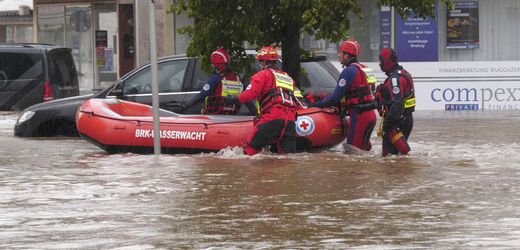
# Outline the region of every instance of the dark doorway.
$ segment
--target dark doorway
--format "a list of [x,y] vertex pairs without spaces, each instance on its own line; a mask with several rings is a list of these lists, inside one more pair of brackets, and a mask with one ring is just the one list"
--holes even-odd
[[135,66],[135,36],[134,21],[135,23],[134,14],[134,6],[131,4],[120,4],[119,7],[119,26],[119,44],[121,49],[119,55],[119,75],[122,76],[132,70]]

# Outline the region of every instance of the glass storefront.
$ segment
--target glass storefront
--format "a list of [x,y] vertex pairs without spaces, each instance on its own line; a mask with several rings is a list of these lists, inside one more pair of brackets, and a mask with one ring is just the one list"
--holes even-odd
[[[117,24],[115,4],[54,4],[50,5],[37,5],[37,41],[41,43],[46,43],[65,46],[72,48],[75,64],[79,73],[80,87],[81,91],[89,91],[98,89],[103,87],[106,81],[110,82],[117,79],[117,61],[115,57],[117,53]],[[95,33],[100,30],[105,31],[106,35],[106,42],[103,47],[96,48],[95,43]]]
[[64,25],[65,20],[64,5],[46,5],[44,6],[38,6],[37,11],[38,26],[37,27],[37,41],[40,43],[46,43],[60,45],[64,45],[64,31],[65,33]]
[[65,5],[65,46],[72,48],[76,66],[79,72],[80,85],[80,89],[86,89],[93,88],[92,85],[94,77],[93,72],[92,26],[92,9],[90,5]]
[[116,4],[97,4],[94,9],[95,15],[95,25],[97,28],[95,34],[95,42],[94,46],[96,58],[96,77],[99,84],[93,87],[96,89],[104,88],[110,84],[118,78],[119,61],[117,57],[118,53],[117,49],[118,33],[117,21]]

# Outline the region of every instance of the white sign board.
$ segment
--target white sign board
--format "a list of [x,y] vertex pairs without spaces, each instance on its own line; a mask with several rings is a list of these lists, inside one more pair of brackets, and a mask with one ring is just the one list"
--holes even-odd
[[[403,67],[411,73],[414,79],[416,95],[416,110],[520,110],[520,62],[514,61],[477,61],[475,62],[420,62],[402,63]],[[378,63],[364,63],[375,71],[379,83],[382,83],[386,77],[379,67]],[[332,62],[341,72],[342,69],[340,63]]]

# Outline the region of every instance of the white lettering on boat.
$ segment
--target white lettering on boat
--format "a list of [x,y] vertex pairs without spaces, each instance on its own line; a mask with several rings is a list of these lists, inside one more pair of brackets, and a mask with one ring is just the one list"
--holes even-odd
[[[159,132],[160,138],[164,139],[181,140],[183,140],[204,141],[205,139],[206,132],[183,131],[167,130],[160,130]],[[153,130],[140,129],[136,129],[135,134],[135,138],[152,138],[154,137],[153,132]]]

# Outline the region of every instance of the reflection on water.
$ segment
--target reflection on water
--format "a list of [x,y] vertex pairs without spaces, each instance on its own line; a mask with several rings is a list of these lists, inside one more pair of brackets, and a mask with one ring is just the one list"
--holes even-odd
[[0,115],[0,197],[0,248],[74,249],[79,248],[93,249],[122,248],[136,249],[209,248],[271,249],[300,248],[336,249],[340,248],[381,249],[435,248],[448,249],[512,249],[520,247],[520,194],[518,165],[520,154],[518,123],[520,115],[515,113],[449,112],[417,112],[415,128],[411,139],[412,155],[382,158],[379,138],[373,137],[374,152],[345,155],[343,145],[323,152],[277,156],[266,153],[251,158],[241,154],[241,148],[223,150],[219,153],[190,155],[107,155],[94,146],[80,139],[61,138],[25,139],[12,137],[12,131],[17,114]]

